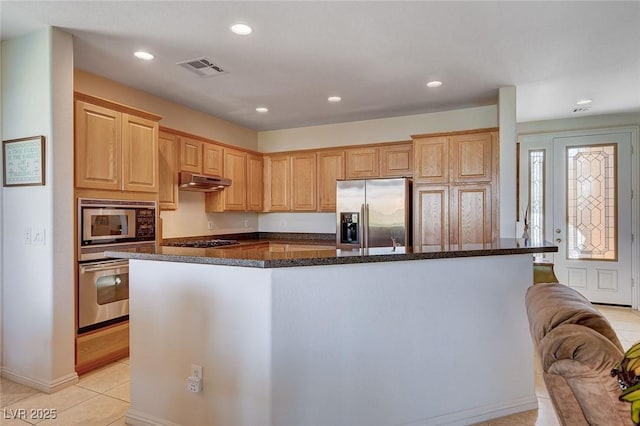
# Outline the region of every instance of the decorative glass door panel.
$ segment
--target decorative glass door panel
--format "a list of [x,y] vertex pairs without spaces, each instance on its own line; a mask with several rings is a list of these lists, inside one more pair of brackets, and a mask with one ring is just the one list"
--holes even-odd
[[616,224],[617,208],[616,192],[617,160],[615,143],[614,145],[566,147],[567,174],[566,178],[567,196],[567,237],[566,242],[568,259],[597,260],[617,260],[617,228]]

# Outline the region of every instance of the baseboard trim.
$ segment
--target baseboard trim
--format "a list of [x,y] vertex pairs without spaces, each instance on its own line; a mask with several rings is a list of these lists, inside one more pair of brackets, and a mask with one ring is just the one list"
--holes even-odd
[[0,371],[0,376],[10,380],[24,385],[48,394],[54,393],[78,383],[79,378],[77,373],[75,372],[69,374],[50,381],[41,380],[21,375],[4,367]]
[[444,415],[422,419],[403,424],[400,426],[420,426],[443,425],[465,425],[477,423],[539,408],[537,398],[534,394],[533,396],[514,399],[503,403],[483,406]]
[[170,421],[149,415],[145,413],[135,410],[129,409],[126,414],[125,419],[127,425],[134,426],[181,426],[180,424],[174,423]]

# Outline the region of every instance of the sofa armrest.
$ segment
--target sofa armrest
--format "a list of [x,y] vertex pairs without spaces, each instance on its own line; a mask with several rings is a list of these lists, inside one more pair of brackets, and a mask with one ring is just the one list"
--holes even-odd
[[[547,375],[559,376],[563,378],[577,401],[586,420],[593,425],[631,425],[629,405],[618,400],[620,393],[616,378],[610,376],[610,371],[624,355],[608,338],[588,327],[572,324],[565,324],[550,331],[539,343],[538,347],[546,383],[561,383],[557,381],[547,380]],[[553,400],[557,410],[570,409],[571,404]],[[554,393],[554,389],[549,389],[550,394]],[[556,394],[563,395],[563,391]]]

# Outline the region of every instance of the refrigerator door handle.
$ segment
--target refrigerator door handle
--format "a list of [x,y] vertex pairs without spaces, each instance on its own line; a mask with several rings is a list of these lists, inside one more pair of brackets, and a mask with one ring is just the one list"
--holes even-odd
[[366,228],[365,217],[365,204],[361,204],[360,215],[359,231],[360,239],[360,248],[365,248],[366,246],[366,237],[365,233]]
[[368,202],[365,206],[365,221],[366,219],[365,226],[365,248],[369,249],[369,225],[370,227],[369,218],[369,205]]

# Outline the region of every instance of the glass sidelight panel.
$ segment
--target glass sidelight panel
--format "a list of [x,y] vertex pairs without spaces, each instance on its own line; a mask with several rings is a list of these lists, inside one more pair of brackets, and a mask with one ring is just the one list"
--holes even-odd
[[617,165],[617,153],[615,144],[580,146],[567,147],[567,258],[585,260],[617,260],[617,214],[616,191]]
[[529,198],[528,202],[529,208],[529,234],[532,242],[539,243],[543,241],[545,233],[544,224],[545,198],[545,150],[529,150]]

